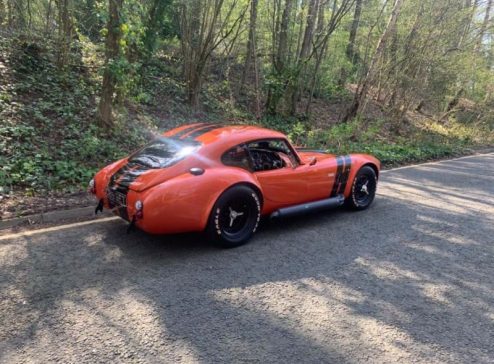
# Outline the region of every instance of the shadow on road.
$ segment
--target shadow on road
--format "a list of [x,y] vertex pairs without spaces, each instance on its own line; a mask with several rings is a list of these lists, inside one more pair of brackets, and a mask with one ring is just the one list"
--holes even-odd
[[[212,362],[255,361],[351,362],[404,360],[488,362],[494,355],[494,300],[493,157],[478,157],[463,160],[394,171],[383,175],[379,196],[371,209],[358,213],[337,211],[265,225],[250,244],[233,250],[219,250],[205,243],[201,235],[157,237],[138,232],[126,236],[123,222],[116,221],[0,241],[0,322],[0,362],[27,358],[102,361],[120,358],[162,361],[199,361]],[[479,171],[484,171],[479,179],[474,177]]]

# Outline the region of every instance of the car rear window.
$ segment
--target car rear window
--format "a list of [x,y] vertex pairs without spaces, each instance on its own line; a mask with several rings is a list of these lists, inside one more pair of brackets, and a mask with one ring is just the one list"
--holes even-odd
[[163,168],[168,167],[174,164],[192,154],[200,148],[201,144],[194,141],[188,141],[186,142],[181,140],[163,137],[160,137],[152,141],[130,157],[129,162],[140,164],[152,168]]

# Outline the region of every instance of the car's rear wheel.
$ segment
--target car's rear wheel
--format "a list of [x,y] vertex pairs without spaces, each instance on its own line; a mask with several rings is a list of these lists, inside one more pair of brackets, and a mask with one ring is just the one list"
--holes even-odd
[[219,197],[214,206],[209,219],[206,231],[211,241],[217,245],[226,248],[231,248],[239,246],[247,242],[256,230],[260,220],[261,208],[259,197],[253,189],[244,185],[238,185],[227,190]]
[[352,185],[351,194],[346,201],[347,206],[354,210],[363,210],[368,208],[374,200],[377,187],[377,177],[375,172],[373,168],[369,166],[363,166],[357,173],[353,181]]

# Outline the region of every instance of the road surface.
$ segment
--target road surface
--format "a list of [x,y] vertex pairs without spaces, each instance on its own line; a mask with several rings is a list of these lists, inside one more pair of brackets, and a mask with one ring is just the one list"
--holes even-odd
[[356,213],[340,210],[264,225],[249,244],[233,250],[219,250],[204,243],[202,236],[153,237],[140,232],[125,235],[125,222],[113,219],[69,225],[0,236],[0,362],[5,363],[106,363],[110,362],[189,363],[275,362],[282,363],[494,363],[494,153],[398,169],[382,173],[377,199],[369,210]]

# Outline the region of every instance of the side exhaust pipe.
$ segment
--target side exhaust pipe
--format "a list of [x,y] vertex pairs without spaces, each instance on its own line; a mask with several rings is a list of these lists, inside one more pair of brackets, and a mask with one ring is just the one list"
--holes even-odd
[[311,212],[319,211],[334,208],[343,205],[345,199],[343,195],[340,195],[330,198],[307,203],[297,205],[279,209],[274,212],[269,217],[273,219],[278,218],[282,218],[305,214]]

